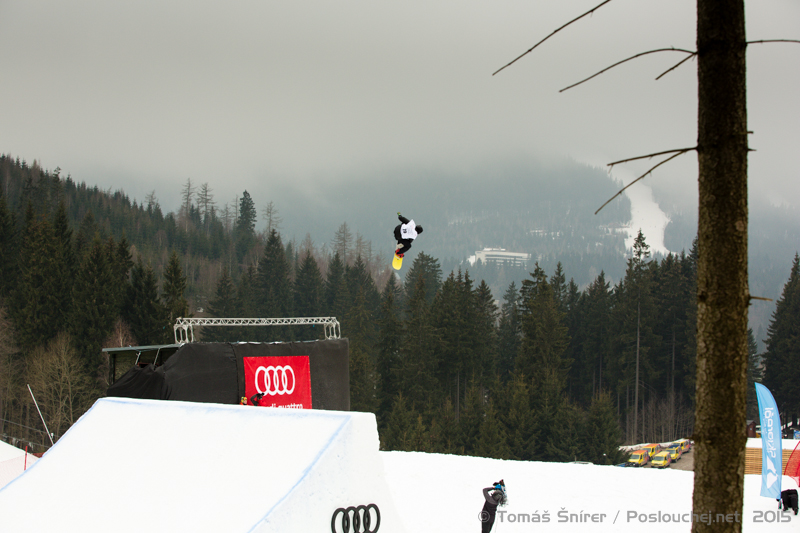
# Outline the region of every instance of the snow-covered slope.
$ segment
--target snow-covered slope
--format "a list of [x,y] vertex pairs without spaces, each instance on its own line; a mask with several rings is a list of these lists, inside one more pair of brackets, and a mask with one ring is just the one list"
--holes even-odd
[[[509,504],[499,510],[493,533],[541,531],[565,532],[638,531],[690,532],[692,520],[742,520],[744,532],[798,530],[800,517],[778,514],[776,501],[760,496],[760,475],[746,475],[744,512],[737,517],[692,516],[693,472],[590,465],[513,461],[423,453],[379,452],[375,420],[372,414],[260,408],[179,402],[114,399],[102,399],[34,466],[0,491],[0,530],[15,531],[283,532],[342,532],[340,516],[332,525],[333,512],[338,508],[376,503],[381,513],[379,532],[478,532],[483,488],[503,477],[508,488]],[[795,488],[794,481],[784,476],[784,488]]]
[[[329,531],[335,509],[375,503],[381,512],[381,531],[402,532],[384,479],[374,414],[263,408],[198,403],[108,398],[99,400],[35,466],[0,491],[0,522],[4,531],[220,532]],[[33,512],[45,501],[47,512]]]
[[32,466],[38,459],[37,457],[26,453],[25,451],[8,444],[4,442],[0,441],[0,489],[4,486],[23,473],[28,468]]
[[[701,513],[694,519],[692,514],[693,473],[678,470],[516,461],[407,452],[383,452],[383,460],[395,502],[410,532],[415,529],[411,524],[425,524],[425,531],[479,531],[479,515],[484,502],[481,489],[502,478],[506,482],[509,504],[498,511],[493,533],[542,531],[567,532],[646,531],[691,532],[691,520],[717,520]],[[800,524],[800,518],[791,513],[777,517],[777,501],[759,496],[761,476],[747,475],[745,481],[745,511],[740,517],[745,532],[772,531],[796,531]],[[421,496],[434,498],[435,506],[419,506]],[[792,478],[783,477],[783,488],[797,488]]]

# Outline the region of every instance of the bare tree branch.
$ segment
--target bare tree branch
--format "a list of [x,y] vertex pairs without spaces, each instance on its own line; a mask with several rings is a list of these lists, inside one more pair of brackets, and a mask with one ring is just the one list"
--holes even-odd
[[657,81],[664,76],[673,70],[677,69],[677,68],[685,62],[693,58],[698,54],[694,53],[685,58],[675,65],[655,78],[656,82]]
[[[646,176],[654,171],[655,169],[673,159],[683,154],[694,150],[694,148],[687,149],[681,150],[650,168],[649,170],[640,176],[624,187],[619,191],[611,198],[607,201],[596,211],[595,210],[595,215],[613,200],[621,194],[628,188]],[[669,153],[668,151],[663,153]],[[641,159],[639,158],[633,158],[636,159]]]
[[750,300],[754,300],[771,301],[769,302],[773,301],[773,299],[764,297],[754,296],[750,295],[749,298]]
[[[793,39],[765,39],[767,40],[755,41],[749,41],[745,44],[752,44],[775,43],[795,43],[800,44],[800,42]],[[656,82],[686,62],[697,57],[697,52],[696,52],[682,60],[676,65],[670,69],[662,73],[656,78]]]
[[606,0],[585,13],[563,25],[541,40],[528,50],[509,63],[499,69],[492,74],[493,76],[531,52],[541,44],[561,30],[580,19],[592,13],[604,5],[610,2],[612,0]]
[[650,158],[655,157],[661,155],[669,154],[679,152],[683,153],[684,152],[696,150],[696,147],[692,147],[688,148],[685,148],[668,150],[649,154],[626,159],[613,162],[606,165],[613,168],[613,166],[619,164],[637,160]]
[[747,45],[754,44],[774,43],[781,42],[796,43],[800,44],[800,40],[779,39],[776,39],[772,40],[764,40],[750,41],[746,42]]
[[626,62],[645,55],[662,52],[675,51],[690,54],[690,57],[697,54],[696,52],[688,50],[671,47],[672,48],[665,48],[652,50],[640,53],[620,61],[574,84],[560,90],[559,92],[563,92],[579,85],[596,77],[609,70]]

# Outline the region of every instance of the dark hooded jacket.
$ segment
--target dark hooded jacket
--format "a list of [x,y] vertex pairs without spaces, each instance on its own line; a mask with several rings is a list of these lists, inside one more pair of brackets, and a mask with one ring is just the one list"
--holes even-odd
[[482,533],[489,533],[491,530],[494,522],[498,505],[502,504],[504,500],[503,492],[493,487],[488,487],[483,489],[483,493],[485,500],[481,516],[482,526]]

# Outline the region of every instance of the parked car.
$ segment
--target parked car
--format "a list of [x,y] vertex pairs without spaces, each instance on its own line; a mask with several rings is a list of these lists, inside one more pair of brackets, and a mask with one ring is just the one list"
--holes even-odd
[[655,468],[665,468],[669,467],[672,462],[670,452],[665,450],[660,452],[656,454],[652,461],[651,466]]
[[676,441],[675,442],[680,444],[682,448],[682,452],[685,453],[691,451],[692,445],[693,444],[691,440],[687,439],[680,439]]
[[650,462],[650,456],[648,450],[641,449],[633,452],[628,460],[628,463],[634,466],[644,466]]
[[656,454],[662,450],[660,444],[649,444],[644,446],[640,449],[647,450],[651,460]]
[[683,451],[681,445],[678,443],[673,443],[666,447],[665,451],[669,451],[672,462],[679,460],[682,455]]

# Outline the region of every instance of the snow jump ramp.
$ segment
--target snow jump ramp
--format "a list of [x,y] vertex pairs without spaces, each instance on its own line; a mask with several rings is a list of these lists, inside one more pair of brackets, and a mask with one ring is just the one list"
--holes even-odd
[[[139,532],[143,531],[242,532],[339,532],[373,532],[388,533],[404,531],[386,483],[374,414],[366,413],[290,409],[121,398],[102,398],[31,468],[0,491],[0,515],[4,531],[28,531]],[[370,516],[368,524],[363,520],[366,512]]]

